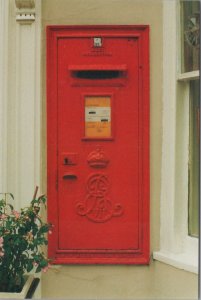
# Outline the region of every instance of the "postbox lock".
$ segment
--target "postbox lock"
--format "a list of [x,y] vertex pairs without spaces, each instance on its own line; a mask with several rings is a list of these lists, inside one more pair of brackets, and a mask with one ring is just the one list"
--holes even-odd
[[102,47],[102,38],[100,37],[94,37],[93,42],[94,40],[94,47]]
[[67,153],[62,153],[61,158],[62,165],[77,165],[77,153],[69,153],[65,152]]

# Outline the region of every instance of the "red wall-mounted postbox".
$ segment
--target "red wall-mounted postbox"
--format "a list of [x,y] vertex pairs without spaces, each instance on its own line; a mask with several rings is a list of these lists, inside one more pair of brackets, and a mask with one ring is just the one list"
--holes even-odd
[[149,26],[48,26],[47,31],[47,114],[48,194],[48,219],[55,225],[53,233],[49,237],[49,257],[53,258],[54,264],[147,264],[149,260],[149,38]]

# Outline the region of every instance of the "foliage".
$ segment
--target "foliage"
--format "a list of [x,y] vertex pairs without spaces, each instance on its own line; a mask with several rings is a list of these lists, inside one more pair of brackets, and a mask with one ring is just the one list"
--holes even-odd
[[46,257],[42,249],[42,245],[47,245],[47,239],[46,234],[51,232],[52,225],[44,222],[39,215],[41,205],[45,206],[46,200],[45,194],[37,198],[36,197],[37,190],[33,199],[28,207],[22,208],[20,212],[15,210],[12,204],[6,202],[9,195],[14,199],[13,194],[3,194],[5,198],[0,200],[0,292],[20,292],[24,284],[24,275],[33,270],[37,273],[41,271],[46,272],[49,266],[49,261]]

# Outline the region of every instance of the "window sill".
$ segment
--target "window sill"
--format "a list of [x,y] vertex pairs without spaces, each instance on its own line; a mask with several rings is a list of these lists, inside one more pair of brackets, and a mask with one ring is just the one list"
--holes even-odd
[[153,259],[170,265],[183,270],[198,274],[198,260],[196,256],[191,255],[184,253],[176,254],[165,251],[160,251],[158,252],[154,252],[153,255]]
[[182,81],[186,81],[199,79],[199,70],[195,71],[189,72],[179,74],[177,77],[177,80]]

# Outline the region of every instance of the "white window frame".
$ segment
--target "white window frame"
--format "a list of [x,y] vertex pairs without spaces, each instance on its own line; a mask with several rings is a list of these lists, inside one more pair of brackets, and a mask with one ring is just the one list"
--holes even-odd
[[178,19],[179,1],[175,1],[163,0],[163,18],[164,22],[163,29],[163,122],[162,155],[161,186],[161,200],[160,215],[161,219],[160,228],[160,250],[153,253],[153,258],[160,261],[181,269],[195,273],[198,273],[198,239],[188,236],[188,159],[189,155],[188,151],[189,139],[189,84],[188,80],[199,78],[199,71],[180,74],[180,68],[178,56],[178,47],[179,43],[178,28]]

